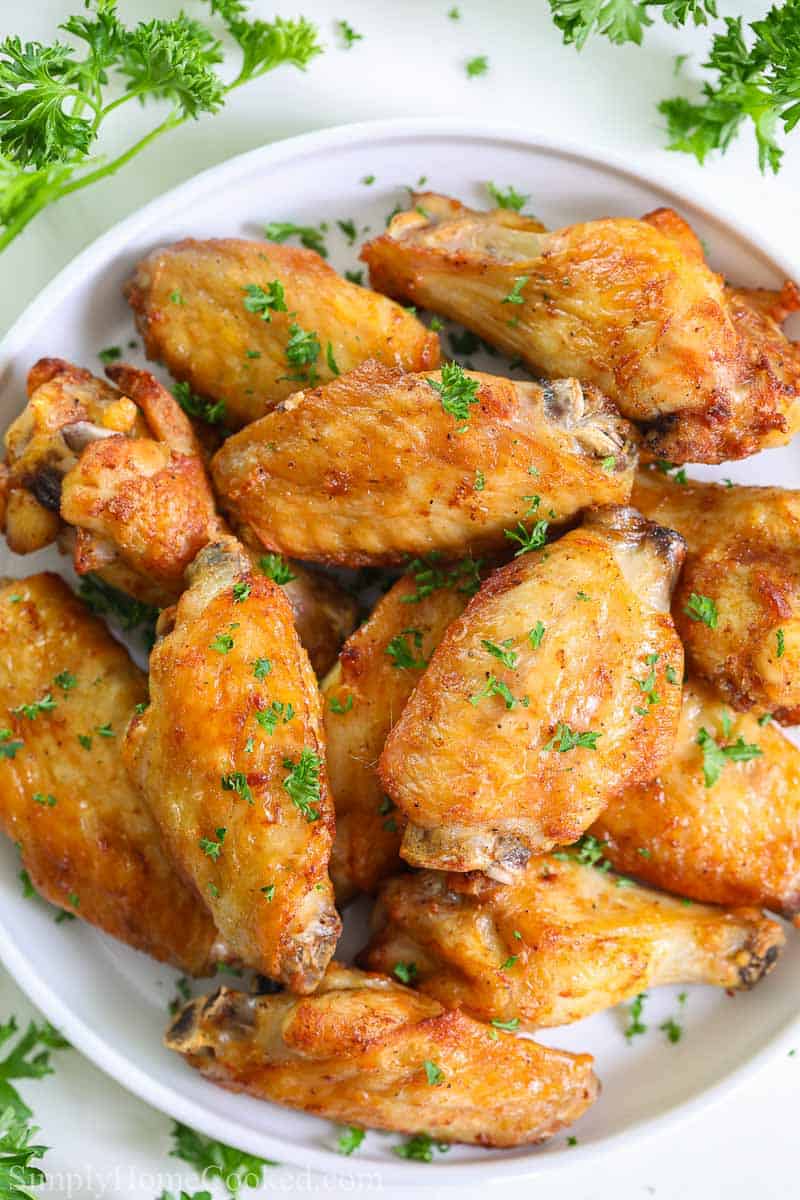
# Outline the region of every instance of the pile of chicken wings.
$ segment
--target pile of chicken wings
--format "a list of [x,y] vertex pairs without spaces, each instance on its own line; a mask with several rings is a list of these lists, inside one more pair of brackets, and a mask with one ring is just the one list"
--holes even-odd
[[[800,720],[800,491],[690,480],[683,463],[720,463],[788,442],[800,425],[800,352],[780,326],[800,302],[792,283],[775,292],[734,287],[709,269],[697,237],[674,211],[591,221],[553,231],[510,209],[482,212],[425,192],[361,250],[375,291],[342,278],[314,251],[254,240],[187,240],[151,252],[125,287],[146,352],[176,379],[174,395],[149,372],[115,361],[102,378],[59,358],[30,367],[27,402],[6,432],[0,507],[8,547],[21,556],[55,542],[83,579],[82,594],[131,611],[160,610],[147,672],[60,576],[41,572],[0,586],[0,819],[34,888],[58,908],[195,977],[228,965],[256,972],[252,991],[223,988],[191,1000],[172,1020],[165,1043],[211,1081],[342,1122],[495,1147],[538,1142],[580,1117],[600,1092],[590,1058],[538,1044],[534,1030],[573,1022],[662,984],[684,982],[750,989],[776,964],[786,937],[780,922],[800,913],[800,753],[779,729]],[[528,369],[527,381],[474,371],[441,357],[442,316]],[[344,905],[362,893],[374,898],[371,938],[352,967],[334,961]]]

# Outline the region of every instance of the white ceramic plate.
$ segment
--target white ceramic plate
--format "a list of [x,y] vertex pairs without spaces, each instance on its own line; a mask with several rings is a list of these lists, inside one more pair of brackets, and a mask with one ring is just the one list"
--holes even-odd
[[[0,958],[35,1004],[98,1066],[153,1105],[208,1135],[272,1159],[322,1170],[378,1172],[381,1182],[440,1183],[548,1172],[694,1114],[796,1036],[800,972],[800,939],[791,938],[777,970],[751,993],[730,997],[715,989],[690,988],[681,1043],[670,1045],[658,1025],[678,1012],[676,989],[659,989],[645,1009],[649,1032],[628,1045],[623,1034],[627,1014],[613,1010],[562,1030],[545,1031],[541,1041],[595,1054],[604,1094],[573,1131],[579,1145],[569,1148],[564,1134],[542,1147],[493,1153],[470,1147],[454,1148],[431,1165],[405,1162],[390,1151],[401,1139],[371,1133],[356,1156],[346,1160],[334,1152],[336,1132],[326,1122],[215,1088],[160,1045],[176,975],[78,922],[55,925],[51,908],[21,897],[16,851],[7,842],[0,846]],[[658,205],[670,204],[686,215],[707,244],[712,264],[742,284],[775,285],[800,270],[753,234],[617,162],[530,139],[515,130],[466,126],[447,120],[417,120],[357,125],[296,138],[249,153],[203,173],[123,222],[74,260],[29,308],[0,346],[0,428],[22,408],[26,370],[41,355],[59,355],[98,371],[97,350],[136,337],[120,288],[136,261],[154,246],[186,236],[259,236],[266,220],[291,219],[301,223],[330,222],[331,261],[341,269],[357,267],[357,248],[349,248],[334,222],[350,218],[376,232],[416,180],[480,207],[487,205],[486,180],[531,194],[530,208],[551,227],[602,215],[639,215]],[[786,448],[717,470],[701,469],[696,474],[730,476],[739,481],[798,484],[798,450]],[[69,573],[52,550],[23,560],[2,549],[2,572],[20,576],[50,565]],[[498,371],[497,361],[475,359],[476,364]],[[360,181],[374,174],[372,187]]]

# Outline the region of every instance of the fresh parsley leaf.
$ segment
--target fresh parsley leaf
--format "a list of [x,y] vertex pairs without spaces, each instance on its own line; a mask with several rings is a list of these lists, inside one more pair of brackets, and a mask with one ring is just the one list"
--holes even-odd
[[78,590],[80,597],[91,611],[100,615],[108,615],[114,618],[125,632],[140,628],[142,637],[147,645],[152,645],[155,637],[155,626],[159,610],[141,602],[109,585],[98,577],[88,573],[80,581]]
[[406,985],[412,985],[416,980],[418,973],[418,968],[414,962],[398,962],[393,967],[392,972],[399,981]]
[[337,696],[330,696],[328,701],[330,710],[337,714],[347,714],[353,707],[354,700],[352,693],[349,693],[343,703]]
[[329,340],[326,347],[326,361],[328,368],[334,376],[340,376],[340,370],[336,361],[332,344]]
[[[0,1062],[0,1105],[4,1111],[11,1110],[15,1117],[24,1120],[31,1117],[32,1113],[10,1081],[25,1078],[40,1079],[54,1072],[50,1060],[50,1051],[70,1048],[69,1044],[52,1025],[46,1022],[39,1023],[31,1021],[17,1042]],[[0,1023],[0,1046],[3,1046],[19,1033],[19,1029],[16,1020],[12,1015],[6,1022]]]
[[658,1027],[665,1033],[669,1042],[675,1044],[681,1039],[683,1032],[682,1026],[675,1018],[670,1017]]
[[59,687],[65,692],[72,690],[77,686],[78,681],[76,676],[67,670],[64,670],[56,675],[53,680],[54,684]]
[[231,1197],[236,1197],[243,1186],[254,1188],[262,1186],[264,1168],[268,1166],[279,1166],[276,1162],[243,1152],[218,1141],[205,1137],[177,1121],[172,1128],[173,1148],[169,1155],[183,1160],[195,1169],[205,1182],[216,1178],[221,1181]]
[[272,884],[261,886],[260,890],[265,897],[267,901],[271,903],[274,897],[276,890],[276,885]]
[[503,190],[491,182],[487,182],[486,188],[498,208],[520,212],[530,198],[530,195],[518,192],[513,186],[509,185]]
[[468,377],[461,366],[456,361],[442,364],[439,381],[427,377],[428,385],[439,393],[443,410],[452,416],[461,425],[465,427],[470,417],[470,406],[479,403],[478,396],[479,384],[477,380]]
[[364,1129],[354,1126],[344,1126],[337,1141],[337,1149],[339,1153],[348,1156],[352,1155],[354,1151],[360,1147],[363,1142],[366,1135]]
[[268,240],[281,244],[285,242],[289,237],[297,236],[304,247],[317,253],[324,258],[328,258],[328,252],[324,240],[324,233],[321,228],[313,226],[304,226],[289,222],[269,222],[265,228],[265,235]]
[[260,557],[258,565],[261,572],[277,584],[283,585],[297,578],[292,571],[288,562],[281,554],[269,553]]
[[321,789],[319,774],[321,763],[319,756],[313,751],[304,747],[297,763],[289,758],[283,760],[283,766],[290,772],[283,781],[283,786],[288,793],[292,801],[308,822],[314,822],[320,818]]
[[481,644],[488,653],[500,661],[503,665],[512,670],[518,666],[519,658],[518,653],[511,648],[513,644],[513,638],[508,638],[499,644],[488,639],[482,639]]
[[505,1021],[498,1019],[491,1019],[491,1025],[496,1028],[508,1032],[514,1032],[519,1028],[520,1020],[517,1016]]
[[[696,740],[697,745],[702,749],[704,782],[707,789],[715,785],[728,762],[745,762],[760,756],[764,753],[758,745],[745,743],[743,737],[739,736],[735,743],[721,746],[705,727],[701,727]],[[730,725],[725,731],[725,736],[729,735]]]
[[423,1066],[428,1084],[432,1086],[436,1086],[440,1084],[444,1081],[444,1073],[437,1064],[430,1060],[424,1060]]
[[565,753],[579,747],[595,750],[597,746],[597,741],[603,733],[590,731],[578,732],[571,729],[568,725],[561,723],[557,727],[556,732],[548,743],[542,749],[546,751],[556,749],[561,753]]
[[244,603],[249,597],[253,587],[248,583],[243,581],[239,581],[233,585],[232,591],[232,595],[234,603]]
[[122,349],[118,346],[111,346],[98,351],[98,359],[105,364],[111,363],[121,358],[122,354]]
[[266,678],[271,672],[272,667],[271,662],[268,658],[258,658],[254,660],[253,669],[254,677],[260,680]]
[[401,669],[424,670],[427,665],[427,660],[421,655],[415,657],[414,651],[419,651],[423,643],[423,635],[421,630],[409,626],[391,639],[385,648],[385,654],[391,658],[393,667]]
[[517,699],[504,681],[498,680],[491,672],[487,677],[486,682],[480,690],[469,697],[469,702],[474,706],[478,706],[483,697],[498,696],[503,699],[507,710],[512,710],[519,704],[523,707],[528,707],[530,702],[527,696]]
[[450,1147],[448,1143],[434,1140],[428,1133],[421,1132],[411,1136],[402,1144],[392,1147],[394,1153],[401,1158],[428,1163],[432,1162],[434,1151],[441,1153],[446,1153]]
[[245,295],[244,306],[247,311],[260,316],[267,323],[271,322],[273,312],[288,312],[283,284],[277,279],[268,283],[265,290],[259,285],[252,283],[247,285],[244,290]]
[[287,724],[294,717],[294,710],[291,703],[272,701],[266,708],[258,709],[255,714],[256,721],[272,737],[279,723]]
[[527,634],[528,638],[533,649],[538,649],[542,642],[546,631],[544,624],[539,619]]
[[504,534],[509,540],[517,542],[519,547],[515,552],[514,557],[518,557],[533,550],[540,548],[546,543],[547,533],[549,526],[549,521],[545,519],[540,519],[534,522],[530,530],[520,520],[515,530],[505,529]]
[[530,277],[526,275],[522,275],[514,278],[514,284],[511,292],[506,295],[501,302],[502,304],[521,305],[524,303],[524,298],[521,294],[522,289],[528,282]]
[[342,39],[343,48],[347,49],[351,49],[358,40],[363,40],[363,35],[356,32],[350,24],[345,20],[341,19],[336,22],[338,30]]
[[52,711],[56,707],[56,703],[52,698],[51,694],[48,691],[44,696],[37,700],[30,703],[26,703],[13,707],[9,710],[13,715],[22,716],[30,720],[36,720],[39,713]]
[[647,1030],[647,1026],[642,1020],[644,1005],[647,999],[647,993],[639,993],[635,998],[629,1007],[628,1011],[629,1015],[629,1023],[625,1031],[625,1037],[630,1043],[635,1036],[644,1034]]
[[483,55],[478,55],[467,61],[465,68],[468,78],[474,78],[486,74],[489,68],[489,62],[487,56]]
[[417,586],[415,592],[402,598],[401,603],[417,603],[439,589],[448,588],[462,594],[473,595],[480,589],[480,569],[483,564],[483,560],[467,557],[454,564],[440,567],[438,554],[432,553],[425,558],[414,559],[408,564],[407,572],[413,575]]
[[221,654],[226,655],[234,648],[234,638],[229,634],[221,633],[216,635],[212,642],[209,644],[209,648],[216,651]]
[[718,610],[715,601],[709,597],[692,592],[683,611],[693,620],[704,623],[711,629],[716,629],[718,621]]
[[220,827],[215,830],[216,835],[216,839],[203,838],[199,839],[199,847],[208,857],[215,861],[219,859],[227,831],[225,827]]
[[189,416],[203,421],[208,424],[220,424],[224,421],[226,413],[226,405],[224,400],[213,401],[202,398],[193,392],[188,382],[178,382],[173,385],[173,395],[181,408]]
[[776,657],[779,659],[783,657],[785,653],[785,634],[783,629],[778,629],[776,632]]
[[4,758],[13,760],[18,752],[24,745],[23,740],[12,740],[12,730],[5,728],[0,729],[0,758]]
[[252,793],[245,774],[237,771],[226,774],[221,776],[221,784],[222,790],[234,792],[250,804],[254,804]]

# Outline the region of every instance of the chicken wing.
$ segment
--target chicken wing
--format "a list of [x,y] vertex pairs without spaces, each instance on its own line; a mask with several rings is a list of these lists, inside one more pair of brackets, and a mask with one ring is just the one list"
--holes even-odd
[[328,380],[370,358],[411,371],[437,367],[439,360],[439,340],[415,316],[383,296],[344,280],[315,252],[267,242],[232,239],[187,240],[155,251],[140,263],[126,291],[149,357],[164,363],[176,379],[187,381],[195,391],[225,404],[225,422],[233,429],[259,418],[304,383]]
[[435,552],[450,558],[509,546],[509,531],[524,521],[565,521],[591,503],[622,503],[628,499],[636,456],[629,427],[596,390],[568,379],[542,386],[471,373],[453,365],[428,375],[411,375],[371,362],[321,388],[295,394],[267,416],[228,440],[211,463],[215,485],[234,520],[249,524],[266,547],[305,559],[356,566],[407,561],[407,557]]
[[[751,303],[748,292],[731,292],[706,265],[693,234],[677,214],[661,211],[643,220],[604,218],[545,233],[538,222],[519,219],[511,226],[502,212],[476,212],[442,195],[414,194],[411,210],[395,216],[386,232],[365,245],[360,256],[368,263],[372,285],[389,295],[446,314],[511,354],[518,355],[535,371],[557,376],[574,376],[597,385],[629,419],[643,423],[645,446],[653,455],[675,461],[721,462],[788,442],[800,426],[800,350],[783,335],[773,310]],[[790,286],[782,294],[784,307],[798,308],[797,291]]]
[[791,918],[800,914],[800,751],[770,724],[763,725],[750,714],[731,714],[706,686],[692,680],[685,688],[681,721],[674,753],[653,781],[636,785],[613,797],[591,832],[604,841],[603,854],[618,869],[634,873],[645,881],[702,902],[765,907]]
[[341,1122],[409,1133],[426,1132],[436,1139],[499,1147],[540,1142],[575,1120],[594,1102],[599,1090],[590,1055],[574,1055],[493,1029],[381,976],[331,964],[317,994],[303,998],[286,995],[250,995],[226,989],[188,1003],[167,1032],[165,1043],[207,1078],[228,1088]]
[[652,778],[672,750],[680,713],[683,655],[669,612],[669,596],[684,553],[681,537],[646,521],[634,510],[614,507],[593,511],[581,526],[542,551],[525,554],[493,574],[446,633],[387,740],[378,768],[385,791],[408,819],[400,854],[412,865],[462,871],[481,870],[505,882],[534,854],[578,839],[622,786]]
[[778,488],[673,481],[652,469],[638,473],[633,502],[650,518],[680,531],[687,543],[687,557],[673,600],[673,615],[693,671],[705,679],[735,708],[771,711],[782,724],[800,723],[800,492]]
[[570,858],[570,851],[531,860],[511,885],[502,886],[480,875],[462,876],[429,871],[396,877],[383,885],[373,917],[375,934],[362,958],[366,966],[392,974],[396,966],[445,1006],[461,1008],[480,1020],[516,1021],[541,1027],[571,1023],[664,983],[707,983],[726,988],[750,988],[771,969],[785,941],[781,926],[752,908],[730,910],[686,903]]
[[174,858],[205,900],[220,931],[243,962],[303,993],[314,989],[332,954],[340,929],[327,870],[334,830],[333,806],[328,793],[320,703],[314,676],[294,629],[290,606],[281,588],[253,570],[245,549],[229,536],[205,547],[189,569],[190,584],[172,613],[162,614],[162,635],[150,656],[150,705],[129,727],[125,751],[132,776],[142,789]]
[[380,880],[400,867],[398,853],[405,820],[385,794],[375,768],[389,732],[418,681],[428,659],[450,623],[460,614],[480,584],[479,563],[469,559],[453,564],[416,560],[409,575],[402,577],[378,603],[368,619],[345,643],[339,661],[322,684],[329,778],[336,808],[336,836],[331,861],[331,874],[340,904],[358,891],[373,892]]
[[[109,367],[107,373],[119,386],[119,391],[84,371],[59,360],[43,360],[31,371],[31,399],[6,435],[8,462],[6,532],[10,547],[18,552],[37,549],[60,533],[79,575],[91,572],[145,603],[162,606],[176,599],[182,589],[183,572],[198,550],[219,532],[220,526],[200,449],[189,421],[172,396],[151,374],[121,364]],[[47,513],[47,529],[31,539],[14,516],[21,503],[21,513]]]
[[193,974],[209,973],[225,953],[212,922],[193,890],[179,879],[162,848],[158,831],[143,799],[128,778],[119,749],[133,707],[147,699],[146,679],[124,650],[56,575],[41,574],[8,582],[0,588],[0,704],[3,714],[0,736],[0,826],[20,846],[24,866],[35,888],[49,901],[140,950]]

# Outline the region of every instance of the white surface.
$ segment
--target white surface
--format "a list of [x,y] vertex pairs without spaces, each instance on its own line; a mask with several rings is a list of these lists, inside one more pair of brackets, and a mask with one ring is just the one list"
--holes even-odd
[[[433,3],[349,4],[343,14],[319,3],[305,7],[328,30],[332,16],[345,15],[366,38],[350,52],[332,51],[303,77],[277,76],[236,97],[235,109],[174,136],[168,152],[163,146],[117,179],[48,213],[3,260],[3,275],[33,293],[76,248],[122,213],[200,166],[273,135],[359,116],[407,112],[453,111],[506,118],[538,113],[557,119],[566,136],[582,134],[580,104],[585,105],[585,128],[612,143],[608,131],[615,110],[632,111],[631,92],[640,97],[638,118],[630,117],[613,142],[632,152],[638,165],[667,164],[679,189],[678,160],[653,150],[658,134],[648,106],[652,87],[664,95],[674,88],[667,56],[686,47],[657,38],[651,51],[617,51],[601,46],[577,60],[572,50],[562,50],[545,20],[521,4],[503,4],[504,29],[492,29],[499,6],[462,5],[463,21],[455,30]],[[751,1192],[756,1178],[762,1195],[782,1195],[795,1158],[789,1128],[795,1059],[769,1067],[769,1078],[717,1110],[717,1114],[635,1153],[621,1150],[602,1163],[602,1173],[571,1166],[562,1154],[557,1186],[565,1196],[636,1196],[653,1186],[659,1195],[704,1195],[724,1188],[731,1197]],[[43,1139],[56,1146],[48,1161],[52,1172],[84,1161],[101,1171],[116,1162],[136,1162],[147,1170],[150,1139],[133,1123],[131,1134],[117,1115],[132,1108],[145,1114],[145,1129],[164,1129],[168,1123],[126,1098],[119,1109],[98,1099],[82,1108],[83,1143],[57,1122],[48,1127],[45,1099],[68,1087],[70,1072],[27,1090],[45,1127]],[[749,144],[737,153],[737,159],[705,173],[680,163],[680,171],[694,189],[728,180],[728,201],[736,200],[739,215],[768,223],[772,237],[792,230],[789,184],[798,177],[788,161],[781,186],[757,184]],[[676,1048],[690,1071],[703,1058],[714,1027]],[[465,81],[460,63],[474,53],[488,53],[493,72],[483,79]],[[118,1195],[155,1196],[160,1185],[120,1179],[111,1190]],[[259,112],[290,113],[289,123],[255,130]],[[39,4],[35,17],[43,34],[52,24],[56,5]],[[97,1129],[96,1114],[114,1119],[112,1140],[106,1141]],[[23,297],[5,290],[2,311],[14,316]],[[29,36],[38,32],[16,12],[12,27]],[[86,1180],[85,1174],[78,1195],[100,1195],[100,1185]],[[506,1183],[503,1195],[526,1194],[547,1182],[515,1188]],[[611,77],[626,99],[613,98],[606,83]],[[737,169],[752,182],[731,188]],[[93,1086],[109,1088],[87,1067]],[[707,1160],[707,1174],[697,1171],[699,1158]],[[152,1168],[168,1166],[153,1155]],[[748,1033],[729,1037],[732,1047]],[[535,131],[538,122],[527,120],[528,131]],[[471,176],[484,177],[478,163]],[[479,1194],[462,1184],[466,1196]]]

